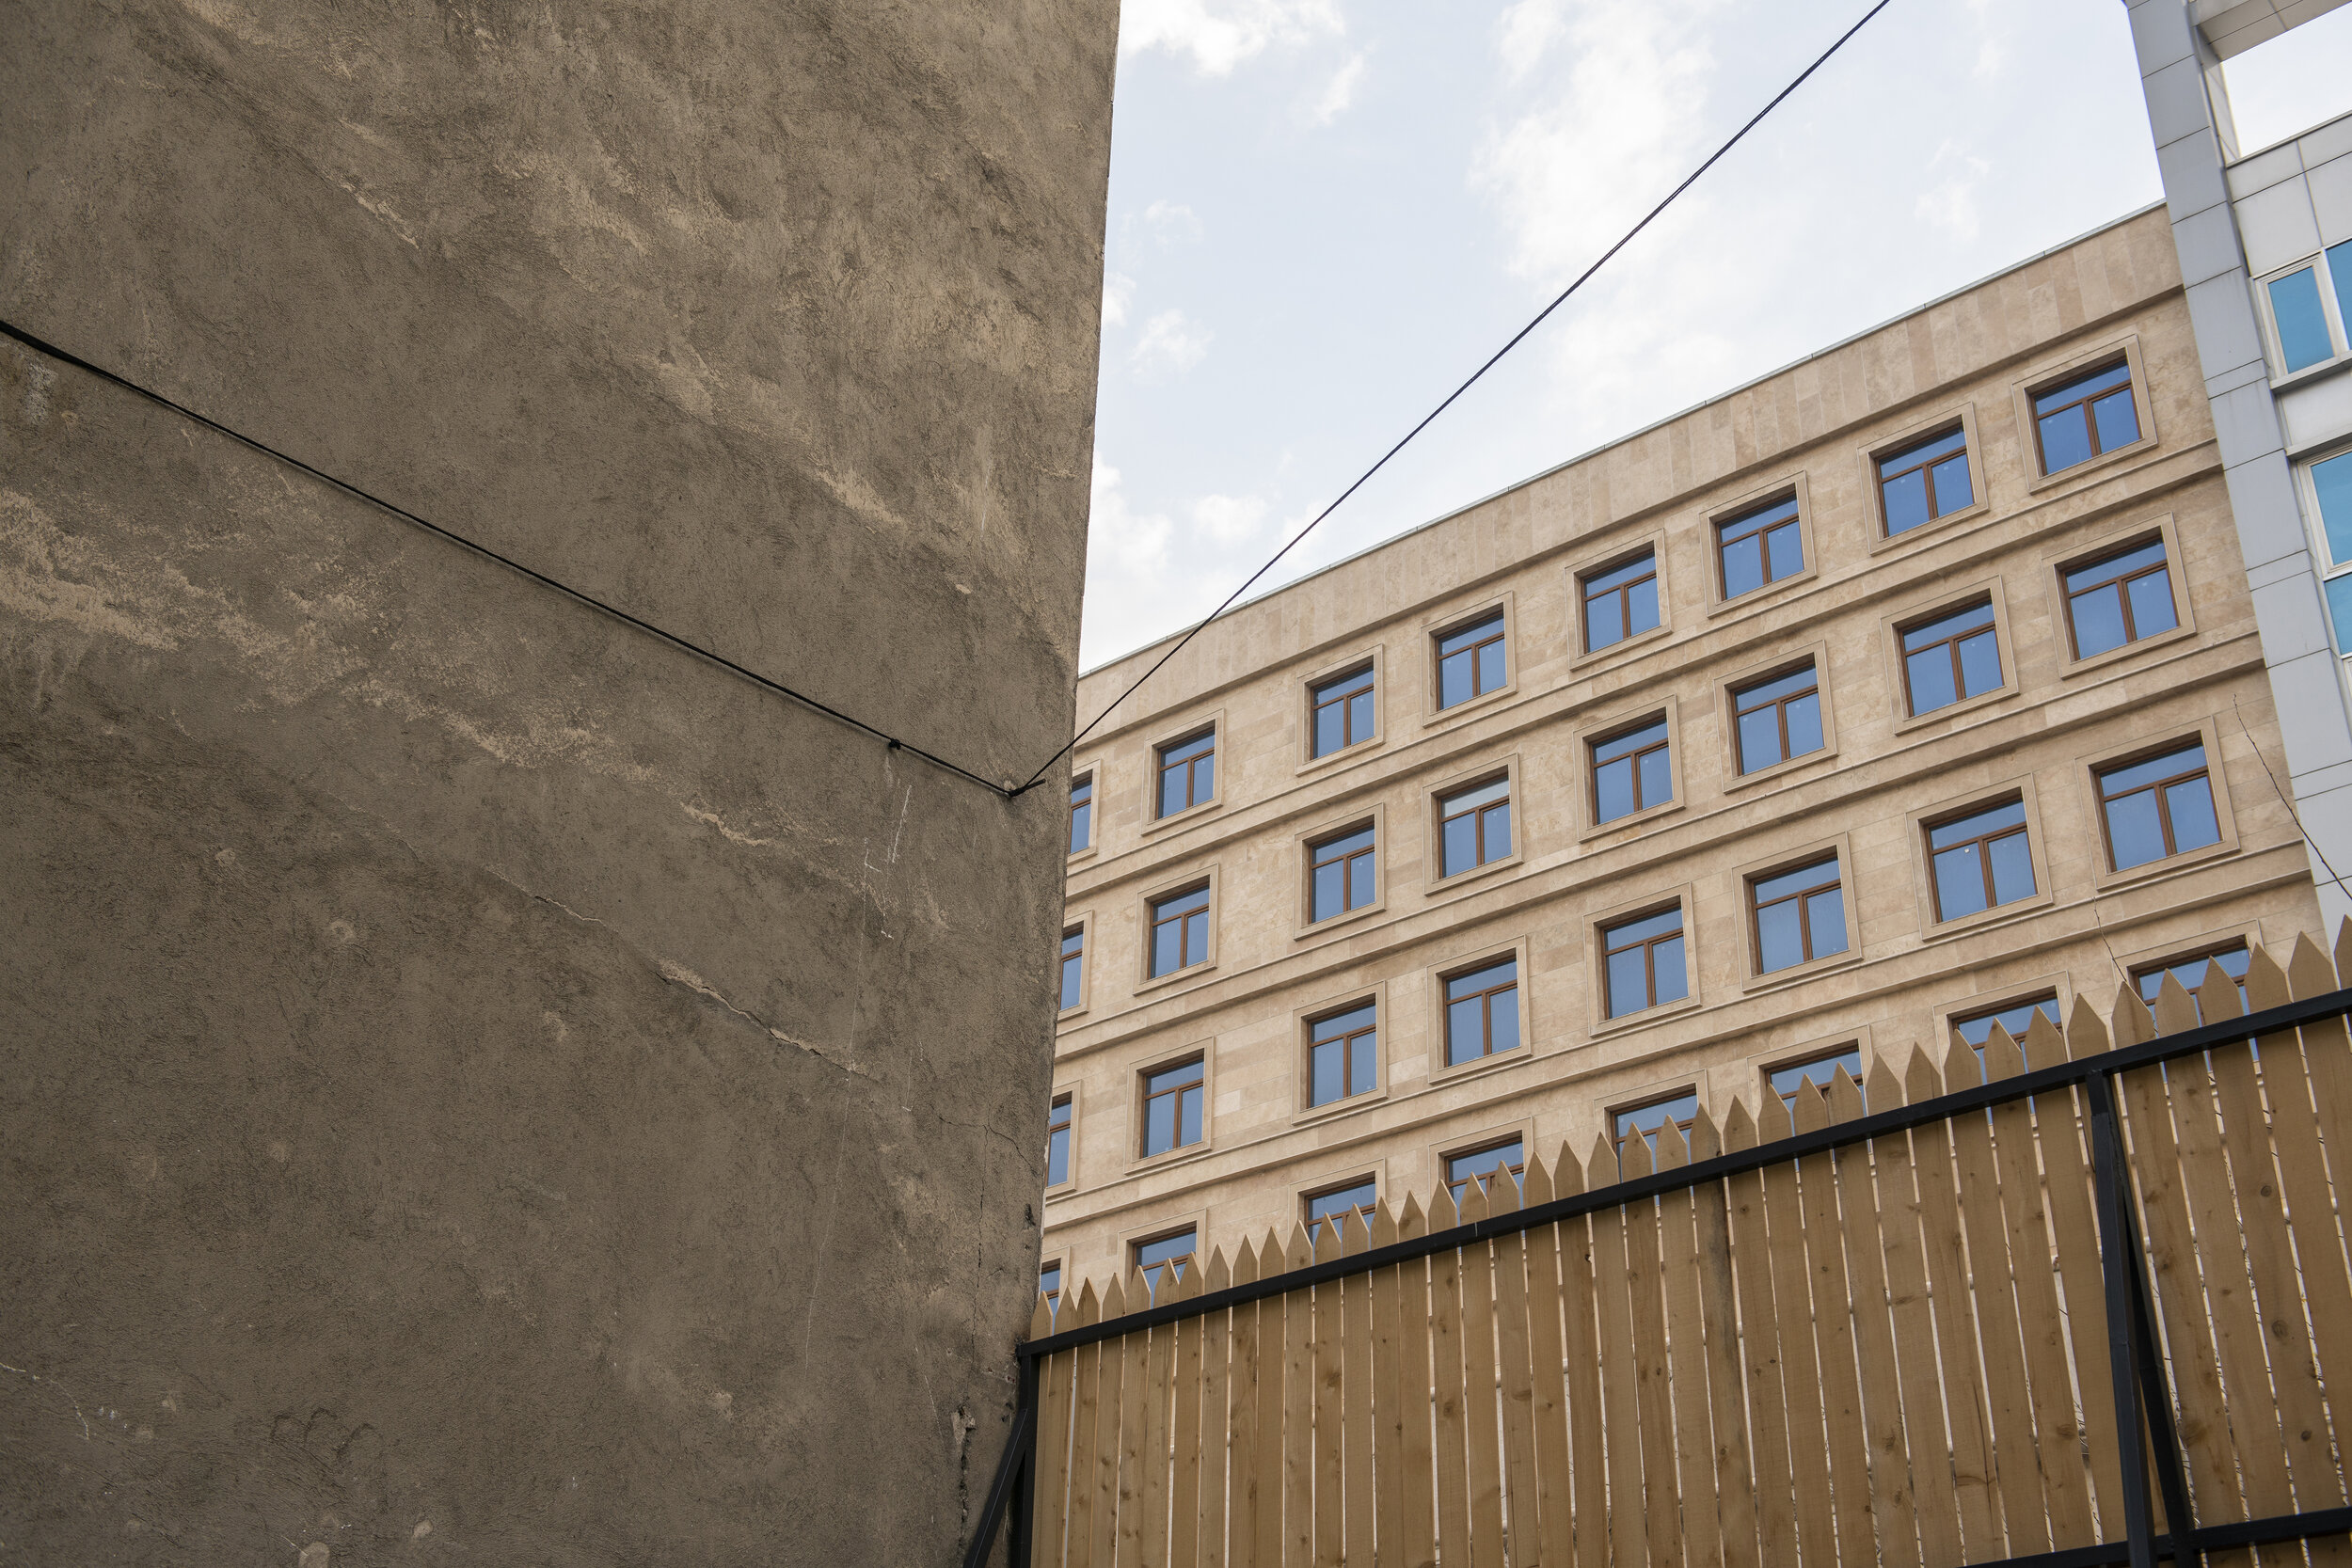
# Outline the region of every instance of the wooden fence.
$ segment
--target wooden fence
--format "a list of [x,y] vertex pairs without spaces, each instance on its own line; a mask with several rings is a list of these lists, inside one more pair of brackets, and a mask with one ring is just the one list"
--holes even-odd
[[[2255,951],[2241,992],[2216,966],[2195,998],[2169,977],[2152,1012],[2127,992],[2106,1024],[2082,1004],[2063,1032],[2040,1017],[2021,1040],[1996,1029],[1979,1062],[1968,1046],[1798,1094],[1792,1116],[1776,1096],[1657,1139],[1559,1153],[1465,1194],[1324,1227],[1318,1249],[1298,1230],[1213,1254],[1149,1304],[1138,1274],[1068,1296],[1058,1323],[1041,1307],[1024,1354],[1025,1398],[994,1505],[1009,1505],[1013,1550],[1040,1568],[1364,1564],[1484,1568],[1949,1567],[2042,1557],[2049,1568],[2206,1554],[2230,1568],[2295,1557],[2352,1565],[2351,1517],[2329,1391],[2352,1379],[2352,1284],[2335,1196],[2352,1160],[2352,1053],[2336,965],[2306,939],[2284,966]],[[2228,1039],[2249,1006],[2301,1024]]]

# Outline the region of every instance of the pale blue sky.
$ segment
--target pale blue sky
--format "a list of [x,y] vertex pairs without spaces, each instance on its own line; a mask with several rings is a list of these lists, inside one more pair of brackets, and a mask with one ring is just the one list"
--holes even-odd
[[[1115,119],[1084,660],[1092,666],[1175,629],[1206,611],[1857,16],[1865,0],[1125,0]],[[1295,552],[1273,583],[1352,553],[2152,202],[2160,193],[2120,0],[1898,0],[1499,370]],[[2249,150],[2352,106],[2352,7],[2232,63],[2238,120]]]

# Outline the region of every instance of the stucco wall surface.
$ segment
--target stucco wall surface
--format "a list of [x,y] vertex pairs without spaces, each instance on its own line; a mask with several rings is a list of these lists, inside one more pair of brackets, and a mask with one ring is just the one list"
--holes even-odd
[[[79,372],[6,345],[0,358],[0,1547],[15,1562],[946,1562],[966,1532],[1010,1414],[1010,1346],[1033,1298],[1063,822],[1057,788],[1004,801]],[[0,314],[41,337],[988,777],[1025,777],[1069,732],[1083,544],[1116,8],[1103,0],[893,8],[793,0],[567,7],[30,1],[0,9]]]

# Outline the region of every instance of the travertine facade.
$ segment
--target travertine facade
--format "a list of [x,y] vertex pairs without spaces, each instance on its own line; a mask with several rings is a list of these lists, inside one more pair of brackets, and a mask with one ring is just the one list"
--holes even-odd
[[[1148,1242],[1193,1227],[1202,1250],[1302,1218],[1309,1196],[1367,1178],[1391,1201],[1438,1190],[1446,1156],[1518,1135],[1529,1148],[1590,1148],[1619,1111],[1693,1090],[1718,1112],[1764,1093],[1770,1070],[1851,1048],[1900,1061],[1974,1013],[2042,1000],[2106,1004],[2130,972],[2318,927],[2306,851],[2274,783],[2281,746],[2167,224],[2146,212],[1256,602],[1211,627],[1090,738],[1074,762],[1091,795],[1090,845],[1071,860],[1067,919],[1084,945],[1082,992],[1061,1019],[1055,1086],[1071,1102],[1067,1180],[1048,1191],[1045,1259],[1071,1277],[1103,1278]],[[2118,873],[2104,828],[2098,768],[2194,744],[2208,755],[2217,840]],[[1926,834],[1956,815],[2011,802],[2021,808],[2028,844],[1991,909],[1940,919]],[[2137,544],[2161,545],[2172,606],[2148,589],[2137,641],[2077,658],[2059,573]],[[1907,627],[1976,604],[1991,608],[1999,683],[1913,718],[1897,641]],[[1760,880],[1835,854],[1844,949],[1764,974],[1750,906]],[[2109,365],[2128,374],[2137,436],[2047,476],[2028,398]],[[1610,1019],[1602,981],[1601,927],[1671,909],[1682,917],[1689,995]],[[1741,772],[1729,695],[1811,660],[1820,688],[1820,750]],[[1950,429],[1965,435],[1970,502],[1889,538],[1874,462]],[[1592,742],[1662,719],[1670,743],[1672,801],[1596,826]],[[1516,962],[1518,1047],[1447,1066],[1446,979],[1507,957]],[[1804,569],[1726,600],[1715,525],[1788,495],[1801,519]],[[1311,1104],[1309,1030],[1315,1020],[1368,1002],[1377,1010],[1377,1084],[1323,1105]],[[1508,853],[1453,877],[1436,864],[1439,797],[1502,778],[1514,809]],[[1589,654],[1581,590],[1646,546],[1656,552],[1661,626]],[[1310,919],[1311,847],[1367,826],[1377,844],[1374,901],[1320,923]],[[1142,1073],[1198,1055],[1203,1063],[1200,1141],[1146,1156]],[[1440,710],[1438,641],[1497,610],[1505,619],[1505,684]],[[1369,666],[1377,733],[1322,758],[1311,757],[1312,687]],[[1203,962],[1148,976],[1152,903],[1204,885],[1210,896]],[[1206,801],[1157,816],[1157,752],[1214,726],[1217,766]],[[1081,719],[1090,718],[1159,652],[1148,648],[1081,681]]]

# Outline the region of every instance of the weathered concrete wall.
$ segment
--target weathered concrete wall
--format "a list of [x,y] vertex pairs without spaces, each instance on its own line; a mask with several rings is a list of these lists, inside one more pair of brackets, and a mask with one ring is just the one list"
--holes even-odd
[[[1033,1297],[1063,822],[1057,788],[1005,802],[78,372],[0,344],[0,1555],[14,1562],[946,1562],[966,1532],[1010,1411],[1010,1345]],[[986,775],[1023,777],[1067,735],[1074,666],[1116,17],[1113,0],[879,6],[850,0],[574,5],[22,0],[0,13],[0,313],[28,330]]]

